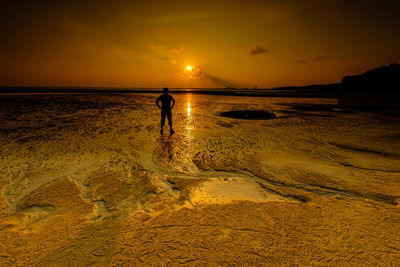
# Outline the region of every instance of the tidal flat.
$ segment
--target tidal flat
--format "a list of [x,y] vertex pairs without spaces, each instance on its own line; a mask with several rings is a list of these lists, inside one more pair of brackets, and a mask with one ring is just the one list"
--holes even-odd
[[0,95],[0,265],[33,266],[142,265],[282,265],[384,266],[400,264],[400,110],[393,108],[361,108],[339,105],[336,98],[255,97],[244,96],[202,95],[189,93],[175,94],[176,105],[172,111],[175,134],[167,136],[168,124],[160,137],[160,112],[154,102],[159,94],[38,94]]

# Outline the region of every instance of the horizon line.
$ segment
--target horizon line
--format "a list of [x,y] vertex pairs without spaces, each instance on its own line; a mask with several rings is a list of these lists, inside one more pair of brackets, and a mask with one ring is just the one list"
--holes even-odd
[[335,83],[317,84],[299,85],[285,86],[271,87],[267,88],[261,87],[252,88],[246,87],[235,87],[231,86],[223,87],[170,87],[166,86],[162,87],[140,87],[110,86],[29,86],[31,85],[25,86],[20,86],[16,85],[10,86],[4,85],[0,85],[0,90],[5,89],[14,89],[12,88],[21,89],[104,89],[133,90],[137,89],[148,90],[161,90],[166,87],[170,89],[214,89],[221,90],[226,89],[233,90],[231,89],[244,90],[272,90],[286,88],[298,88],[314,86],[324,86],[337,85],[341,83],[339,82]]

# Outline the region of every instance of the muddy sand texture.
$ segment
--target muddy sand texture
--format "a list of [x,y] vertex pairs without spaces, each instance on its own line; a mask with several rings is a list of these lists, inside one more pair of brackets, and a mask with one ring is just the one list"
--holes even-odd
[[[323,99],[228,97],[182,94],[176,97],[177,104],[173,111],[175,135],[159,137],[159,112],[154,104],[157,95],[83,95],[58,95],[0,96],[0,264],[21,266],[144,265],[184,264],[189,265],[274,265],[281,264],[290,265],[377,266],[398,265],[400,261],[400,134],[399,113],[395,110],[365,110],[332,108],[337,100]],[[226,111],[267,111],[275,119],[228,118],[220,115]]]

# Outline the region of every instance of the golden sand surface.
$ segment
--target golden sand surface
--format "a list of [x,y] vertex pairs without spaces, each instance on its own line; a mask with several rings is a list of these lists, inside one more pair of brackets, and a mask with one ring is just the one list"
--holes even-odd
[[[335,99],[312,99],[214,96],[183,94],[174,96],[177,102],[173,115],[175,135],[159,135],[159,112],[154,103],[157,95],[147,94],[80,94],[60,95],[0,96],[0,189],[0,266],[94,266],[205,265],[311,265],[334,266],[395,266],[400,264],[400,116],[399,110],[361,109],[337,107]],[[219,113],[233,110],[263,110],[276,114],[275,118],[254,120],[221,117]]]

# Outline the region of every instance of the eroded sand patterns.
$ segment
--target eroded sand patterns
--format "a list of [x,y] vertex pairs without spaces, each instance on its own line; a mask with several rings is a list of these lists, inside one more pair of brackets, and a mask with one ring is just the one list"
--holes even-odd
[[[7,126],[0,130],[1,149],[0,176],[0,264],[31,265],[59,265],[178,264],[254,264],[391,265],[400,261],[400,219],[399,208],[400,190],[399,125],[396,111],[372,112],[354,109],[344,112],[335,110],[335,99],[280,99],[185,95],[176,95],[177,105],[174,111],[175,135],[159,137],[159,115],[154,103],[155,95],[127,95],[36,95],[26,105],[25,96],[2,96],[1,123]],[[221,117],[220,113],[234,110],[264,110],[277,115],[273,120],[251,120]]]

